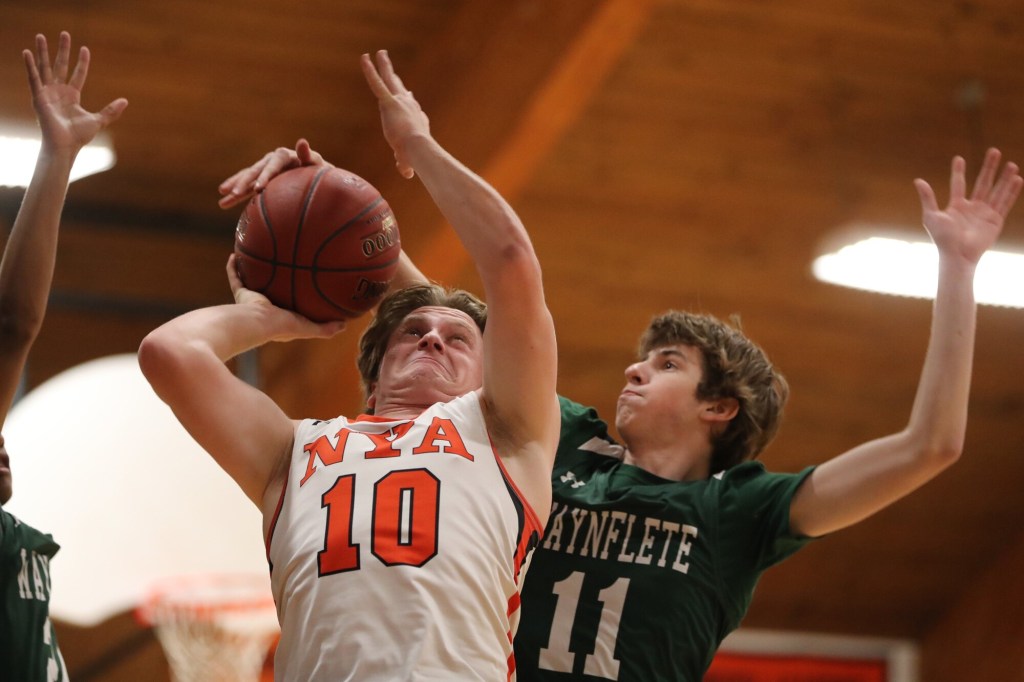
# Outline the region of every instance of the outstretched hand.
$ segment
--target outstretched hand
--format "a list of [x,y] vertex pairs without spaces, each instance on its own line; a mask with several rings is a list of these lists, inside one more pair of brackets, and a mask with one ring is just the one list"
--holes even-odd
[[386,50],[381,50],[376,53],[376,65],[367,53],[361,56],[361,67],[371,91],[378,100],[384,136],[394,152],[397,169],[404,178],[414,177],[414,169],[405,152],[405,144],[414,137],[430,137],[429,120],[410,90],[408,90],[395,72]]
[[55,60],[51,66],[46,37],[40,34],[36,36],[36,54],[26,48],[23,54],[34,106],[42,133],[43,148],[48,150],[67,149],[75,153],[91,141],[101,131],[119,118],[128,104],[126,98],[118,98],[96,113],[89,112],[81,106],[81,93],[87,77],[91,54],[86,46],[80,47],[77,62],[69,77],[71,41],[69,32],[61,32]]
[[250,167],[240,170],[220,184],[218,190],[222,196],[218,203],[221,208],[227,209],[247,200],[263,189],[272,178],[284,171],[305,166],[318,166],[329,165],[319,153],[312,150],[307,140],[301,137],[297,142],[294,150],[284,147],[280,147],[266,154]]
[[942,255],[959,257],[972,264],[977,264],[981,257],[994,243],[1003,229],[1005,218],[1014,204],[1024,184],[1017,165],[1011,162],[1006,163],[1000,175],[999,168],[1001,155],[998,149],[991,148],[987,151],[982,167],[970,196],[966,195],[965,162],[959,155],[952,160],[949,203],[944,210],[939,208],[933,191],[926,181],[917,178],[914,182],[922,205],[924,226]]

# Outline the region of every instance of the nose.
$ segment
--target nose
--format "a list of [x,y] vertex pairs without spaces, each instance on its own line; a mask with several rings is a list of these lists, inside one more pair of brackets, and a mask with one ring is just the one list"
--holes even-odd
[[630,384],[642,384],[645,380],[645,376],[643,372],[643,364],[639,362],[628,365],[625,371],[625,377]]
[[438,352],[443,351],[444,346],[442,337],[437,331],[432,329],[424,333],[419,340],[418,347],[424,350],[430,348]]

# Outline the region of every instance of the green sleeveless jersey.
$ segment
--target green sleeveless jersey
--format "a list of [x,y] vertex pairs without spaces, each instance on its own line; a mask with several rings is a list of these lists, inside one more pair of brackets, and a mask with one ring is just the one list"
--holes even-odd
[[803,547],[810,539],[791,535],[788,528],[789,502],[811,467],[798,474],[771,474],[760,463],[746,462],[706,480],[688,482],[668,481],[622,461],[623,448],[612,440],[594,410],[561,398],[562,430],[553,473],[553,507],[544,536],[533,555],[522,592],[521,620],[515,642],[517,679],[521,682],[554,682],[616,680],[623,682],[655,682],[661,680],[701,680],[723,638],[741,623],[761,572]]
[[54,628],[49,618],[50,580],[49,562],[59,548],[50,535],[42,533],[21,522],[17,518],[0,508],[0,594],[2,601],[0,616],[0,682],[50,682],[67,680],[67,672],[57,644]]

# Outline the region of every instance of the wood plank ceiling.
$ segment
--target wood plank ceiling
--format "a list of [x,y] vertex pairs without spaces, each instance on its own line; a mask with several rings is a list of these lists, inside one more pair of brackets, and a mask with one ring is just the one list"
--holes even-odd
[[[94,51],[85,104],[94,108],[123,95],[131,105],[111,133],[119,158],[114,170],[74,183],[69,193],[52,302],[46,326],[30,360],[30,387],[83,360],[135,349],[146,332],[180,310],[230,300],[223,274],[237,213],[216,208],[218,182],[271,148],[306,136],[326,157],[376,183],[394,207],[407,251],[434,277],[479,291],[476,276],[420,185],[398,178],[356,63],[358,54],[384,46],[428,113],[438,140],[507,194],[535,239],[560,337],[561,391],[611,414],[637,335],[652,313],[671,307],[742,316],[744,329],[767,349],[793,386],[785,425],[764,458],[770,468],[793,471],[900,428],[909,414],[928,331],[929,302],[866,294],[817,283],[809,264],[834,229],[867,222],[921,231],[913,177],[928,179],[944,200],[950,157],[963,153],[973,172],[989,144],[1024,161],[1024,14],[1015,0],[908,1],[716,0],[440,0],[177,1],[0,2],[0,118],[33,121],[19,53],[38,31],[53,36],[63,28]],[[1022,391],[1024,312],[981,308],[968,446],[962,461],[932,485],[859,526],[817,543],[765,576],[747,622],[755,627],[910,637],[921,636],[1007,546],[1023,542],[1024,398]],[[260,355],[263,385],[295,416],[331,416],[361,408],[352,355],[360,323],[338,340],[270,346]],[[0,187],[0,224],[5,235],[20,202],[20,191]],[[1024,208],[1016,207],[1002,241],[1004,248],[1024,244]]]

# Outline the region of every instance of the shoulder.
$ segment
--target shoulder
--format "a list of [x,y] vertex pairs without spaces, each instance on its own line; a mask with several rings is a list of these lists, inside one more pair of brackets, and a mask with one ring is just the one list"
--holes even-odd
[[793,497],[800,486],[812,472],[814,467],[808,467],[797,473],[779,473],[769,472],[762,463],[754,461],[742,463],[712,477],[709,481],[711,489],[718,500],[722,514],[726,517],[732,516],[738,519],[750,519],[774,517],[781,522],[788,522],[788,512]]
[[564,396],[559,395],[558,400],[563,422],[570,421],[583,421],[585,422],[605,424],[598,414],[596,409],[576,402]]
[[590,458],[596,455],[603,455],[619,461],[623,458],[624,448],[609,435],[607,424],[599,415],[596,409],[578,403],[562,396],[558,397],[561,414],[561,427],[557,452],[557,461],[564,463],[567,459],[582,456]]
[[599,415],[596,409],[578,403],[560,395],[558,399],[561,416],[561,440],[560,447],[565,444],[566,439],[577,440],[581,443],[588,438],[596,436],[610,441],[607,424]]
[[746,461],[712,476],[710,481],[724,490],[762,491],[767,492],[774,490],[790,490],[790,495],[813,470],[813,465],[797,473],[780,473],[768,471],[764,464],[758,461]]

